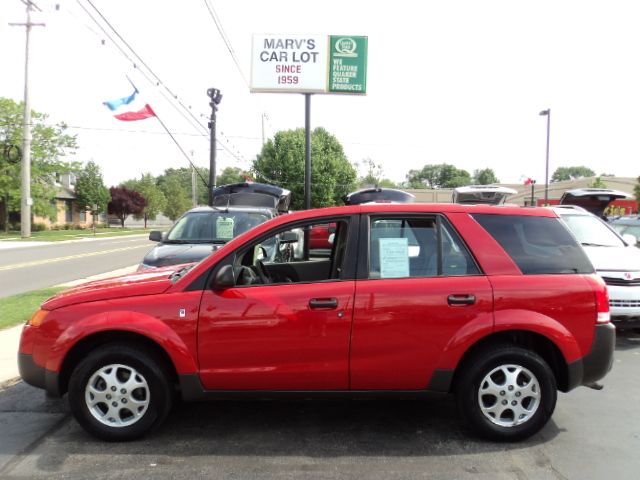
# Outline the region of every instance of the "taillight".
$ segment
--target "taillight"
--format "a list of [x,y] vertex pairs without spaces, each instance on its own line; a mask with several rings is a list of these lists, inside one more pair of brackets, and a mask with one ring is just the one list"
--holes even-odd
[[596,296],[596,313],[597,311],[596,323],[600,324],[609,323],[611,319],[610,316],[609,299],[607,286],[600,276],[591,276],[590,278],[594,287]]

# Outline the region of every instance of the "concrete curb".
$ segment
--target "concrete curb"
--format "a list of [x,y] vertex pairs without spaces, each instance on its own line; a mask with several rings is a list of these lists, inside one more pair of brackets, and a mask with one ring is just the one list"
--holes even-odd
[[[17,357],[20,337],[22,331],[23,325],[18,325],[0,331],[0,387],[8,383],[15,381],[19,376],[17,361]],[[85,283],[126,274],[136,271],[137,265],[132,266],[123,268],[109,272],[95,275],[58,285],[58,286],[69,287],[76,286]]]

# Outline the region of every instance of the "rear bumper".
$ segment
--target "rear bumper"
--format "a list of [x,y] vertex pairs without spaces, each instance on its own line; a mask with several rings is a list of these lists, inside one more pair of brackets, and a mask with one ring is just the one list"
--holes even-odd
[[595,326],[595,333],[591,351],[581,359],[569,365],[568,391],[580,385],[588,385],[601,379],[610,371],[613,361],[613,355],[615,348],[615,326],[610,323]]
[[18,365],[20,375],[23,381],[35,387],[44,389],[51,395],[57,397],[61,396],[59,387],[58,376],[59,378],[58,372],[54,372],[46,369],[40,366],[35,363],[31,354],[18,353]]

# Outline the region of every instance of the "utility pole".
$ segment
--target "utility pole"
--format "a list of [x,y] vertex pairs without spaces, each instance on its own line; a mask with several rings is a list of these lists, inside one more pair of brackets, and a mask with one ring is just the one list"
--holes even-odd
[[210,130],[210,166],[208,192],[208,205],[213,207],[213,190],[216,185],[216,113],[220,102],[222,98],[222,95],[219,89],[213,88],[208,88],[207,94],[211,100],[210,105],[212,109],[210,120],[208,125]]
[[29,57],[30,35],[31,27],[36,26],[45,26],[45,23],[35,23],[31,22],[31,12],[33,7],[40,10],[31,0],[22,0],[26,7],[27,19],[26,23],[9,23],[10,26],[24,26],[26,31],[25,56],[24,106],[23,121],[23,134],[22,149],[21,172],[21,238],[29,238],[31,235],[31,210],[32,202],[30,185],[31,181],[31,113],[29,95]]

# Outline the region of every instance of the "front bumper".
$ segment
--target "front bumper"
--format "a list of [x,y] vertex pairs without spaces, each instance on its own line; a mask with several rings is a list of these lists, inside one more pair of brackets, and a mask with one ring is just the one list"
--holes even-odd
[[612,319],[623,319],[629,317],[640,317],[640,287],[639,280],[634,278],[630,280],[619,278],[614,278],[611,273],[605,280],[609,295],[610,314]]
[[46,369],[40,366],[35,363],[32,354],[18,353],[18,364],[20,376],[22,377],[23,381],[37,388],[45,389],[50,396],[60,397],[59,378],[58,372],[54,372]]
[[615,348],[616,330],[615,326],[610,323],[597,325],[596,324],[594,337],[591,349],[589,353],[579,360],[569,365],[568,391],[578,386],[591,384],[603,378],[611,369],[613,362],[613,356]]

